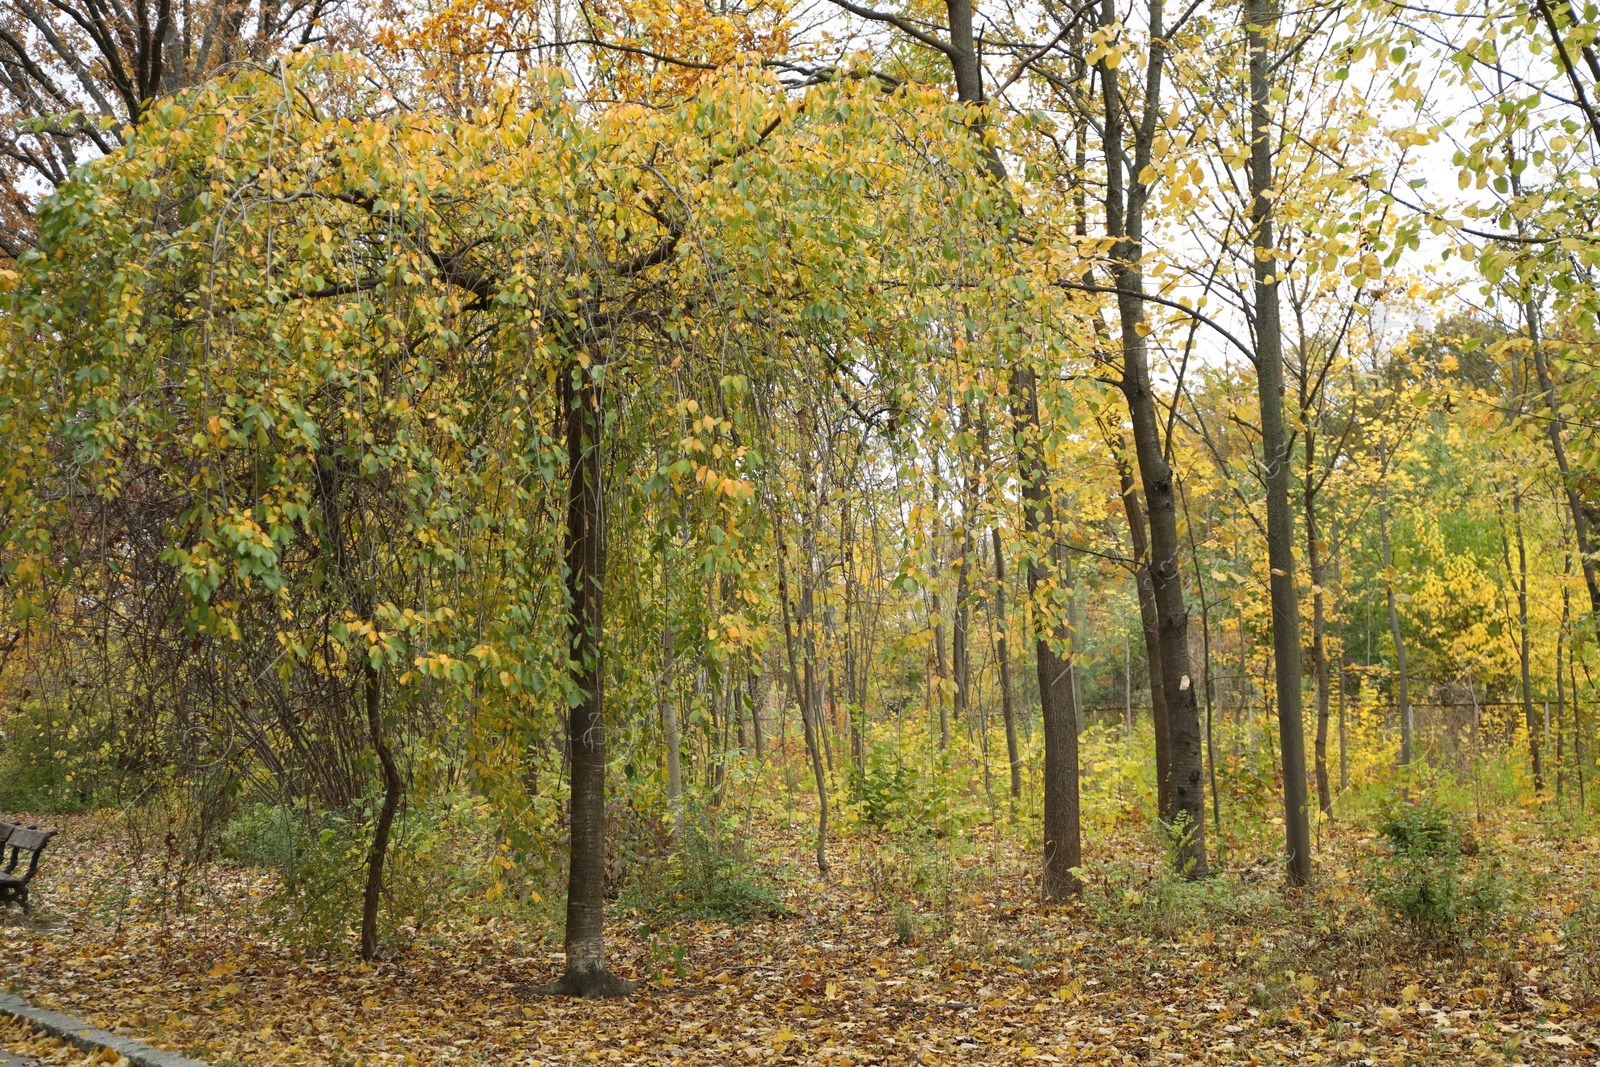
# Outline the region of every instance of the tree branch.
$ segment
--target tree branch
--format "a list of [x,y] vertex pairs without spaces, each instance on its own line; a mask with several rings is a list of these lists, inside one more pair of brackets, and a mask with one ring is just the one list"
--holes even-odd
[[836,5],[867,20],[891,25],[923,44],[940,52],[953,60],[958,58],[958,53],[954,46],[918,28],[908,20],[901,16],[860,6],[848,0],[829,0]]
[[1052,283],[1057,287],[1093,293],[1116,295],[1127,295],[1176,310],[1206,325],[1234,346],[1254,365],[1255,357],[1253,349],[1246,345],[1220,324],[1197,310],[1172,300],[1145,292],[1111,286],[1103,286],[1063,279]]

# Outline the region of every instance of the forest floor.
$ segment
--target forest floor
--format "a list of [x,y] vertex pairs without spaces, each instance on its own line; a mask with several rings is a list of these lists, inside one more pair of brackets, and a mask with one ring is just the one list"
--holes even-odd
[[[1136,833],[1094,841],[1083,902],[1046,909],[1035,899],[1028,850],[1002,828],[980,827],[924,856],[865,833],[835,843],[828,882],[791,865],[781,873],[786,915],[738,925],[681,921],[645,943],[635,918],[613,924],[613,969],[648,983],[629,1001],[573,1002],[534,995],[560,972],[559,946],[506,919],[462,920],[414,937],[387,960],[363,965],[349,948],[319,954],[288,946],[259,921],[272,878],[260,871],[215,865],[183,909],[154,910],[129,893],[128,863],[105,819],[52,819],[66,831],[42,864],[35,915],[4,920],[3,982],[30,1001],[216,1064],[911,1064],[915,1063],[1326,1064],[1600,1063],[1600,939],[1593,904],[1600,881],[1600,846],[1592,836],[1563,841],[1518,815],[1479,829],[1519,896],[1510,920],[1471,946],[1427,950],[1384,928],[1359,893],[1362,856],[1374,847],[1371,834],[1323,829],[1317,890],[1291,898],[1266,860],[1189,888],[1161,875],[1156,851]],[[762,843],[791,857],[807,855],[807,831],[770,826]],[[82,1059],[36,1041],[24,1050],[62,1064]]]

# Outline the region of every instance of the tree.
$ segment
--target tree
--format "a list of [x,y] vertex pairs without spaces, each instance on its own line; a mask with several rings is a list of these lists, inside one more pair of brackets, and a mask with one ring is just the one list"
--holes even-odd
[[[331,66],[250,74],[231,86],[203,90],[184,107],[160,104],[135,133],[130,150],[63,188],[43,215],[40,246],[20,259],[4,323],[39,355],[36,372],[8,377],[9,397],[33,396],[18,430],[35,440],[41,457],[78,454],[80,462],[52,479],[77,506],[161,495],[172,502],[155,527],[160,554],[186,595],[177,612],[196,648],[211,644],[244,663],[268,643],[283,696],[322,687],[336,735],[352,716],[378,767],[381,799],[374,812],[361,926],[363,955],[377,953],[380,897],[390,830],[405,787],[393,735],[429,699],[421,680],[463,681],[472,632],[446,623],[455,562],[473,554],[459,506],[473,477],[460,460],[465,442],[495,429],[453,372],[471,367],[442,347],[459,308],[434,300],[436,277],[407,274],[419,244],[409,204],[375,217],[373,192],[415,175],[398,155],[372,150],[329,188],[323,167],[378,144],[397,147],[390,119],[374,119],[340,150],[321,140],[336,124],[302,104],[274,127],[275,108],[291,78],[314,92],[343,73]],[[226,238],[211,234],[215,218],[186,205],[209,202],[218,146],[241,148],[233,179],[250,188],[283,147],[267,131],[304,150],[295,165],[276,170],[271,190],[249,195]],[[37,549],[76,555],[77,522],[70,505],[29,508]],[[282,705],[278,725],[256,727],[254,754],[274,760],[274,737],[296,748],[314,741]],[[337,233],[359,252],[348,282],[333,280]],[[492,389],[503,383],[505,367],[489,366],[482,380]],[[340,353],[332,360],[305,355],[326,345]],[[271,237],[296,250],[275,257]]]
[[1143,266],[1145,213],[1149,200],[1149,170],[1157,127],[1163,114],[1161,88],[1169,39],[1182,28],[1164,24],[1164,0],[1151,0],[1146,11],[1147,32],[1144,83],[1137,122],[1129,123],[1127,101],[1141,98],[1122,78],[1118,37],[1122,25],[1110,0],[1102,0],[1095,63],[1102,95],[1101,132],[1107,174],[1103,200],[1106,232],[1112,243],[1107,263],[1120,322],[1121,389],[1127,405],[1151,534],[1151,572],[1160,631],[1160,664],[1171,739],[1171,822],[1178,836],[1175,861],[1190,877],[1203,877],[1209,872],[1205,839],[1202,739],[1196,690],[1190,677],[1189,628],[1182,581],[1175,484],[1167,453],[1150,372]]
[[1306,885],[1312,879],[1304,750],[1299,603],[1295,582],[1293,512],[1289,497],[1292,462],[1284,414],[1283,350],[1277,254],[1273,234],[1273,153],[1270,112],[1272,88],[1269,35],[1277,35],[1277,12],[1270,0],[1251,0],[1245,13],[1250,65],[1250,186],[1255,285],[1255,357],[1260,403],[1275,662],[1288,873],[1291,885]]
[[[623,189],[656,171],[669,151],[688,174],[730,171],[779,127],[762,94],[709,92],[700,103],[744,131],[731,151],[703,144],[688,127],[643,128],[657,140],[639,142],[631,113],[591,128],[559,100],[557,75],[537,111],[502,110],[484,121],[326,115],[314,100],[321,90],[344,91],[351,68],[333,65],[259,73],[148,115],[131,151],[51,207],[43,253],[26,258],[6,326],[53,356],[13,383],[49,400],[13,410],[52,452],[90,446],[88,471],[106,494],[119,492],[122,449],[157,458],[179,447],[203,468],[266,435],[286,434],[272,455],[277,477],[191,478],[187,463],[172,466],[197,498],[166,553],[192,594],[195,627],[236,641],[250,618],[231,588],[290,589],[318,577],[287,572],[285,550],[301,544],[321,513],[335,530],[348,512],[315,504],[332,495],[316,455],[324,434],[315,418],[283,407],[283,390],[311,390],[329,372],[371,410],[334,406],[349,433],[353,484],[371,483],[383,507],[412,537],[357,531],[379,555],[358,565],[336,541],[328,559],[359,585],[352,596],[286,629],[287,664],[344,676],[364,662],[363,702],[386,786],[370,864],[369,907],[375,904],[387,829],[397,802],[395,769],[378,726],[383,671],[412,660],[395,685],[476,684],[482,670],[507,691],[533,689],[540,664],[516,653],[521,604],[503,602],[485,643],[469,630],[443,625],[423,577],[442,560],[472,559],[472,545],[446,541],[438,510],[476,499],[482,476],[465,459],[479,448],[511,482],[551,469],[522,407],[490,403],[510,383],[537,411],[539,382],[554,381],[559,394],[542,402],[565,418],[566,601],[562,689],[574,762],[567,972],[557,992],[603,996],[627,989],[606,971],[603,935],[604,805],[604,381],[622,370],[612,353],[631,350],[676,304],[640,306],[637,294],[659,292],[653,281],[631,285],[671,261],[688,219],[656,216],[636,197],[583,178],[586,152],[608,152]],[[262,173],[272,174],[271,191],[244,196],[246,219],[227,228],[226,256],[213,250],[212,180],[251,190]],[[182,380],[194,395],[190,406],[127,403],[135,385],[160,390],[167,349],[191,355]],[[171,235],[145,221],[168,207],[167,192],[202,206]],[[368,361],[346,371],[303,361],[327,338]],[[238,394],[212,395],[219,357],[225,353],[251,385]],[[59,507],[36,509],[37,548],[51,558]],[[191,345],[190,304],[207,308],[218,332]],[[748,496],[742,481],[702,470],[705,491]],[[461,411],[482,413],[483,431],[460,443]],[[220,145],[244,156],[237,170],[214,175]],[[255,374],[263,351],[279,352],[280,379]],[[117,183],[154,174],[196,183],[188,199],[183,184]],[[418,388],[449,417],[387,390]],[[334,637],[334,646],[294,635],[307,625]],[[503,210],[526,221],[498,240]],[[75,359],[104,371],[57,376]],[[91,423],[72,422],[85,403],[100,415]],[[373,952],[373,923],[363,921],[364,951]],[[622,233],[616,249],[591,233]],[[197,262],[223,264],[217,282]],[[398,358],[417,364],[407,375],[394,371]],[[74,323],[58,340],[53,323]],[[487,520],[460,529],[494,530]]]

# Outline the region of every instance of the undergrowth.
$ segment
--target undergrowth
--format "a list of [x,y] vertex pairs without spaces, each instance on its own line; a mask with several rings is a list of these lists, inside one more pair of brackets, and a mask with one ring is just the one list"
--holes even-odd
[[1377,830],[1383,845],[1370,861],[1366,885],[1375,906],[1417,943],[1447,949],[1464,940],[1479,938],[1503,916],[1511,893],[1494,857],[1485,855],[1476,838],[1465,830],[1460,816],[1427,797],[1399,802],[1379,818]]
[[741,830],[741,818],[711,805],[687,805],[673,823],[665,822],[613,847],[627,852],[625,879],[617,889],[624,909],[657,922],[672,919],[693,918],[739,923],[785,915],[779,879],[753,855]]

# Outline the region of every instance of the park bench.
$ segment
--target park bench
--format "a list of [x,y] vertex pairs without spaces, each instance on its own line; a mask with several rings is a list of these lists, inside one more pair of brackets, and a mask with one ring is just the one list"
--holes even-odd
[[[11,856],[0,874],[0,905],[18,902],[26,912],[30,909],[28,885],[36,872],[41,854],[58,830],[40,830],[35,826],[24,827],[19,824],[0,824],[0,856],[9,848]],[[22,852],[31,853],[26,872],[19,875],[16,871]]]

